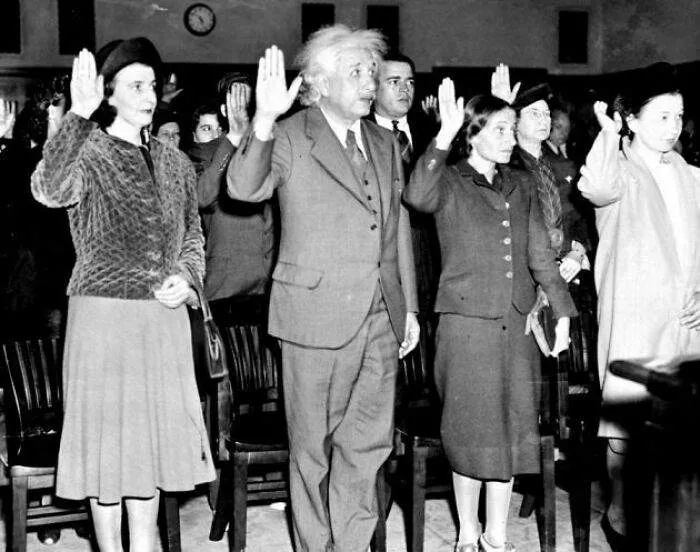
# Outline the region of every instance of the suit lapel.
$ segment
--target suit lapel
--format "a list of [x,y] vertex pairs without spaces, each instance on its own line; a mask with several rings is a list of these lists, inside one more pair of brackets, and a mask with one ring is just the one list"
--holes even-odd
[[350,193],[357,201],[367,209],[372,210],[361,190],[361,184],[357,179],[345,152],[337,137],[330,127],[319,107],[312,107],[307,110],[306,132],[312,143],[310,153],[331,177]]
[[392,158],[393,146],[392,142],[385,137],[379,130],[378,125],[363,120],[361,123],[364,143],[367,149],[369,160],[375,172],[379,187],[381,204],[382,220],[386,221],[390,212],[392,203],[391,199],[392,185],[392,167],[391,162]]

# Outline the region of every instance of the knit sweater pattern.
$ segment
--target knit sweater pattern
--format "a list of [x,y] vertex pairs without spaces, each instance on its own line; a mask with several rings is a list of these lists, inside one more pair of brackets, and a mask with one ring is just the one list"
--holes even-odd
[[168,276],[179,273],[191,284],[202,282],[204,271],[203,239],[197,207],[195,172],[189,159],[180,151],[155,139],[150,142],[150,153],[153,163],[153,177],[148,166],[142,148],[104,133],[95,123],[69,112],[64,119],[56,136],[45,144],[42,159],[32,176],[31,186],[34,197],[46,206],[67,208],[76,255],[76,261],[67,290],[68,295],[82,295],[129,299],[154,299],[153,291],[161,286]]

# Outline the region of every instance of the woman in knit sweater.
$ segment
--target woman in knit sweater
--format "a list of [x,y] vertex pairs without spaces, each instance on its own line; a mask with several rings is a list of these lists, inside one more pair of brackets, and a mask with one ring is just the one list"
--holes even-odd
[[[151,551],[154,545],[159,491],[184,491],[215,477],[195,383],[186,302],[195,301],[192,286],[202,280],[204,266],[203,241],[197,210],[194,170],[184,154],[154,139],[147,143],[142,139],[156,108],[156,81],[161,58],[147,38],[111,42],[94,56],[84,49],[74,61],[71,82],[72,106],[55,137],[44,146],[44,156],[32,178],[32,194],[46,206],[67,208],[77,257],[68,288],[69,306],[64,357],[65,416],[58,462],[56,494],[71,500],[89,499],[98,544],[102,552],[121,551],[121,506],[126,505],[132,551]],[[97,111],[106,116],[103,129],[89,119]]]
[[[525,335],[526,317],[536,298],[535,283],[539,283],[549,296],[557,322],[554,355],[568,346],[569,317],[577,313],[558,269],[529,174],[506,167],[514,146],[515,111],[503,100],[490,96],[476,96],[463,108],[461,99],[455,102],[454,85],[447,78],[439,88],[441,128],[432,145],[418,161],[404,194],[405,201],[420,212],[434,213],[441,251],[442,269],[435,307],[440,316],[436,337],[435,378],[443,403],[441,437],[453,474],[453,484],[460,526],[457,552],[511,552],[515,548],[506,541],[506,523],[514,474],[539,472],[538,410],[540,373],[539,354],[533,337]],[[444,164],[452,141],[460,133],[467,148],[466,155],[451,167]],[[482,484],[486,493],[486,526],[481,534],[477,513]]]

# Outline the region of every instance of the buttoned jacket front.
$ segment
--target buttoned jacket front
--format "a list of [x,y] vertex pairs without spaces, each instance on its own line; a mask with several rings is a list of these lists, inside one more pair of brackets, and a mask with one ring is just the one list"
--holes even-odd
[[549,240],[530,178],[526,173],[501,166],[493,186],[464,160],[452,166],[445,166],[447,152],[436,149],[434,142],[417,164],[403,196],[406,202],[418,210],[435,214],[442,259],[442,269],[435,307],[436,312],[451,313],[494,319],[504,317],[512,305],[522,314],[528,313],[536,299],[535,283],[540,283],[550,299],[556,317],[575,315],[576,311],[555,263],[555,253],[549,246]]
[[277,192],[280,206],[281,232],[278,259],[273,275],[270,304],[269,333],[285,340],[311,347],[340,347],[353,337],[366,317],[379,281],[394,331],[399,341],[403,340],[406,311],[417,311],[412,248],[408,215],[400,200],[403,187],[403,175],[397,143],[390,132],[369,121],[361,121],[362,137],[379,187],[381,212],[374,213],[362,181],[354,174],[349,158],[319,108],[312,106],[277,124],[272,141],[259,141],[252,131],[244,138],[229,167],[227,177],[229,194],[236,199],[247,201],[264,201]]

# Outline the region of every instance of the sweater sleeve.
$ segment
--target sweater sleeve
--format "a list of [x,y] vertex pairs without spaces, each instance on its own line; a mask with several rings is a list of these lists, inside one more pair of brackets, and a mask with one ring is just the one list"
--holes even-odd
[[83,147],[91,132],[98,128],[96,123],[83,118],[69,111],[62,122],[58,133],[43,146],[43,157],[31,177],[31,189],[34,196],[39,202],[50,207],[66,207],[78,203],[85,192],[85,179],[81,168]]
[[598,135],[586,159],[586,163],[581,169],[581,177],[578,183],[578,187],[584,197],[597,207],[602,207],[619,200],[623,194],[623,187],[620,177],[619,144],[620,136],[616,133],[602,130]]
[[403,193],[403,198],[406,203],[418,211],[426,213],[434,213],[441,208],[445,192],[441,178],[446,166],[446,161],[449,151],[438,149],[434,140],[417,162],[412,172],[410,180]]
[[550,301],[555,318],[576,316],[577,312],[567,286],[560,274],[556,262],[556,255],[550,244],[549,235],[546,228],[539,203],[532,186],[530,190],[530,205],[528,239],[528,260],[530,269],[536,282],[540,284]]
[[199,286],[201,290],[203,284],[205,263],[204,256],[204,242],[198,210],[197,192],[196,188],[197,182],[195,171],[191,163],[187,162],[184,169],[186,172],[187,194],[185,209],[185,231],[182,245],[178,261],[178,269],[190,284]]

